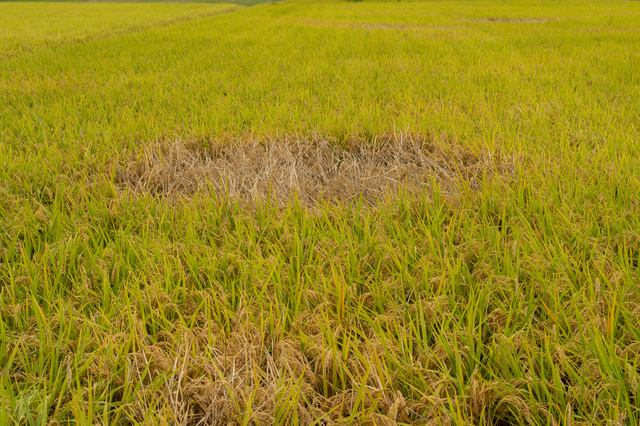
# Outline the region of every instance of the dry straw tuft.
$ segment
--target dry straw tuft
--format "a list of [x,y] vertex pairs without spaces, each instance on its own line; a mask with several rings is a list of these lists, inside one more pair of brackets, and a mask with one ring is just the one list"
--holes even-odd
[[234,140],[225,143],[216,141],[209,148],[197,143],[167,142],[153,144],[144,150],[143,155],[118,171],[115,182],[124,188],[165,198],[189,196],[204,192],[213,192],[220,198],[236,199],[250,203],[263,199],[283,205],[295,197],[306,205],[313,206],[321,200],[344,203],[361,198],[370,205],[375,205],[390,194],[396,194],[400,191],[423,192],[436,184],[445,192],[458,192],[464,186],[477,191],[482,179],[513,173],[513,162],[489,152],[474,152],[456,145],[435,142],[419,135],[383,135],[370,139],[352,138],[341,144],[329,139],[315,136],[306,138],[287,138],[272,140]]
[[[302,426],[322,424],[327,425],[339,425],[350,414],[358,400],[356,390],[352,388],[337,392],[334,396],[327,398],[320,393],[318,386],[324,376],[314,373],[307,357],[296,342],[285,338],[267,342],[258,330],[250,325],[226,335],[218,329],[216,342],[212,345],[203,329],[197,329],[195,333],[185,333],[185,341],[177,346],[156,344],[130,355],[130,376],[140,385],[136,404],[129,407],[132,417],[141,422],[150,411],[174,419],[174,424],[186,425],[231,425],[242,424],[253,425],[298,424]],[[381,380],[373,371],[368,375],[361,369],[352,373],[369,378],[359,404],[369,412],[362,420],[362,424],[395,425],[397,418],[407,420],[411,410],[401,393],[377,388],[373,383]],[[160,378],[165,378],[161,387],[153,386]]]

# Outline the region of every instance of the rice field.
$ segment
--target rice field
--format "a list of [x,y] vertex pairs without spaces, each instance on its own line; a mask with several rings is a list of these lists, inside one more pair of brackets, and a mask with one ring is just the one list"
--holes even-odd
[[640,426],[640,1],[314,2],[289,0],[262,4],[38,3],[0,2],[0,425],[587,425]]

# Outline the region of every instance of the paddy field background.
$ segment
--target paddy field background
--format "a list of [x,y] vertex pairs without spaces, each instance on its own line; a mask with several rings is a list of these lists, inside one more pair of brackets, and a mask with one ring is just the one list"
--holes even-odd
[[640,425],[640,1],[284,2],[258,4],[0,3],[0,425],[77,424],[288,425]]

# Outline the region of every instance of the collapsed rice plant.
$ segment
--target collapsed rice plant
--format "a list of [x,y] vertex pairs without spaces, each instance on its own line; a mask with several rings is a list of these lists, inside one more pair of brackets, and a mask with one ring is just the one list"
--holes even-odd
[[345,141],[342,147],[335,141],[317,135],[304,138],[280,138],[273,140],[208,141],[209,149],[199,143],[166,142],[146,147],[140,159],[118,169],[114,182],[125,189],[163,197],[193,196],[198,193],[210,191],[217,197],[253,203],[267,200],[283,206],[294,199],[312,207],[322,200],[342,203],[361,200],[370,205],[374,205],[401,190],[410,193],[432,192],[431,185],[438,185],[440,191],[448,193],[458,192],[460,184],[473,191],[478,189],[481,181],[491,180],[496,174],[507,180],[513,179],[514,163],[503,153],[478,153],[447,143],[444,139],[435,143],[420,135],[406,134],[378,135],[371,140],[352,138]]

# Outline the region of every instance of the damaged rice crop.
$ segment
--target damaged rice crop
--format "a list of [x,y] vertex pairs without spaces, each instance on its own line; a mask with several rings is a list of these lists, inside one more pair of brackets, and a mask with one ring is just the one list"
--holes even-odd
[[503,153],[475,152],[449,143],[445,139],[435,142],[421,135],[399,133],[378,135],[371,139],[353,138],[344,141],[344,147],[328,138],[316,135],[303,138],[287,137],[271,140],[225,140],[209,141],[210,149],[196,142],[185,143],[178,141],[155,144],[147,148],[138,159],[118,168],[114,181],[121,189],[166,198],[187,197],[209,193],[213,196],[251,204],[266,200],[283,206],[295,199],[311,208],[322,201],[339,202],[363,201],[370,206],[401,192],[413,193],[432,192],[434,184],[447,193],[458,193],[462,187],[477,191],[481,182],[496,177],[509,181],[514,176],[514,160]]
[[[639,424],[640,354],[640,158],[639,6],[638,2],[574,2],[285,3],[244,8],[214,16],[200,16],[198,11],[220,6],[153,5],[158,14],[131,15],[132,5],[71,4],[30,6],[16,2],[0,8],[28,15],[0,48],[12,52],[0,61],[0,424],[361,425],[518,425]],[[83,14],[57,43],[48,38],[59,11]],[[100,21],[105,7],[137,30],[110,30],[110,19]],[[223,174],[235,178],[233,197],[218,197]],[[395,184],[403,174],[413,191],[399,191]],[[369,193],[360,191],[370,176],[379,178]],[[266,183],[277,183],[271,204]],[[373,195],[384,189],[388,194],[382,203]],[[298,169],[307,179],[290,183]]]

